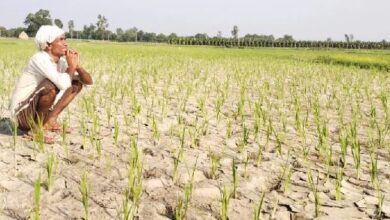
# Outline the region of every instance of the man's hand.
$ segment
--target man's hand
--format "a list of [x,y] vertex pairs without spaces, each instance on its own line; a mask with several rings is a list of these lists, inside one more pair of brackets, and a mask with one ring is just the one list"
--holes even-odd
[[65,57],[66,55],[66,60],[68,65],[68,69],[65,71],[70,75],[71,79],[73,78],[77,68],[79,65],[79,57],[78,52],[72,49],[68,49],[66,52]]
[[66,55],[66,60],[68,64],[68,68],[74,73],[74,71],[78,68],[79,64],[79,55],[77,51],[73,49],[68,49],[65,55]]
[[[69,55],[69,59],[72,59],[72,61],[71,61],[72,63],[73,59],[77,60],[73,63],[77,66],[75,66],[75,71],[72,72],[74,73],[76,70],[79,74],[79,80],[84,84],[88,85],[92,85],[93,83],[92,77],[91,76],[85,69],[81,67],[79,60],[79,54],[77,50],[73,49],[69,49],[66,54],[67,59],[68,63],[68,71],[70,66],[68,59],[68,55]],[[71,74],[72,78],[73,76],[73,74]]]

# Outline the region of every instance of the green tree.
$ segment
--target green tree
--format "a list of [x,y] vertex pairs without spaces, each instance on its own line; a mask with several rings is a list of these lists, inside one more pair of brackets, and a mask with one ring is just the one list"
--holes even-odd
[[239,30],[237,25],[234,25],[232,30],[231,33],[234,39],[238,39],[238,34]]
[[136,27],[132,27],[134,28],[131,28],[127,30],[126,29],[125,36],[126,41],[137,41],[138,29]]
[[350,38],[348,34],[345,34],[344,36],[347,43],[349,43],[350,42]]
[[141,30],[140,29],[137,33],[136,41],[143,41],[144,39],[144,35],[145,33]]
[[97,34],[100,38],[100,39],[104,40],[104,37],[106,29],[109,26],[108,21],[106,17],[100,14],[99,14],[97,18],[98,18],[98,20],[96,24],[97,30]]
[[122,28],[117,28],[116,31],[116,40],[119,41],[125,41],[124,36],[124,32]]
[[81,38],[88,39],[95,39],[95,37],[96,33],[95,35],[96,26],[92,24],[88,25],[90,26],[84,25],[82,35],[83,37]]
[[205,33],[197,33],[194,37],[197,39],[207,39],[210,37]]
[[63,22],[59,19],[55,18],[57,19],[54,19],[54,23],[57,27],[62,28],[63,28]]
[[6,37],[7,35],[7,29],[4,27],[0,26],[0,37]]
[[284,42],[294,42],[295,41],[292,35],[288,35],[286,34],[281,38],[277,39],[277,41]]
[[218,31],[216,37],[219,39],[223,38],[222,37],[222,31]]
[[69,20],[68,23],[68,27],[71,38],[73,38],[74,25],[74,21],[73,20]]
[[155,42],[156,40],[156,34],[152,32],[145,32],[143,36],[143,40],[147,42]]
[[158,34],[156,37],[156,41],[159,42],[167,42],[167,36],[162,33]]
[[35,36],[36,33],[40,27],[40,26],[45,25],[52,25],[52,20],[50,14],[51,13],[47,10],[41,9],[40,10],[35,13],[36,14],[30,13],[28,14],[24,22],[24,23],[27,27],[26,31],[29,36]]

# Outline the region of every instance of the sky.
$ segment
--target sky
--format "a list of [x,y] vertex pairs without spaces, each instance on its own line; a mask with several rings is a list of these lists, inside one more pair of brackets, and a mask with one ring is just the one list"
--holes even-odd
[[24,21],[28,13],[34,13],[40,9],[49,9],[52,18],[60,18],[64,24],[64,29],[67,30],[67,22],[73,18],[77,30],[81,30],[83,25],[96,24],[98,14],[104,15],[108,20],[110,30],[114,31],[120,27],[124,29],[135,27],[147,32],[151,32],[169,34],[173,32],[183,36],[193,35],[197,33],[206,33],[210,36],[215,36],[220,30],[225,37],[231,36],[232,26],[237,25],[239,29],[239,37],[248,34],[263,34],[281,37],[285,34],[293,35],[294,39],[301,40],[325,40],[329,37],[333,40],[344,40],[344,34],[353,34],[355,40],[379,41],[384,39],[390,42],[390,0],[256,0],[162,0],[65,0],[61,1],[45,0],[0,0],[0,25],[8,28],[24,26]]

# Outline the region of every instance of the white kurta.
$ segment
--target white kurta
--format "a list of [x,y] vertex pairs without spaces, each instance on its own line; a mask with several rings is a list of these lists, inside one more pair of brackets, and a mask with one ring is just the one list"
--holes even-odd
[[[56,64],[47,52],[39,51],[31,58],[27,65],[24,69],[22,74],[17,83],[12,96],[10,103],[9,109],[12,117],[16,116],[18,112],[15,112],[16,109],[20,107],[20,103],[24,101],[33,94],[38,86],[44,79],[48,79],[55,84],[60,91],[56,97],[55,104],[63,94],[65,90],[71,87],[71,79],[68,73],[65,72],[68,66],[65,58],[62,57],[57,64]],[[28,106],[23,106],[19,111],[23,109]]]

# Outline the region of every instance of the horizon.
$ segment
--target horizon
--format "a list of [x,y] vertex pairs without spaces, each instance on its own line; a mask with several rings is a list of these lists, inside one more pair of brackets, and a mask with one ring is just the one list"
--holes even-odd
[[390,2],[385,0],[376,0],[369,2],[361,0],[345,0],[341,3],[334,0],[312,2],[308,0],[285,1],[279,0],[272,2],[260,2],[253,0],[248,0],[238,3],[231,0],[226,1],[218,0],[211,2],[203,0],[195,2],[181,2],[177,0],[170,0],[163,2],[148,1],[131,3],[121,0],[110,2],[110,7],[106,2],[87,0],[80,3],[73,0],[63,2],[59,7],[46,0],[41,1],[33,0],[18,5],[19,1],[0,1],[0,26],[7,28],[26,27],[23,23],[28,13],[34,13],[41,9],[49,10],[52,19],[59,18],[64,24],[63,30],[68,30],[67,25],[68,20],[74,20],[76,30],[82,30],[83,25],[96,24],[98,14],[105,16],[108,20],[109,25],[108,29],[115,33],[116,27],[124,30],[135,27],[146,32],[162,33],[166,35],[174,33],[180,36],[192,36],[198,33],[205,33],[211,37],[216,36],[219,30],[224,38],[231,36],[230,32],[235,24],[239,29],[239,36],[242,37],[246,34],[273,35],[276,39],[291,34],[295,40],[325,40],[330,37],[333,41],[344,40],[344,34],[353,34],[355,40],[368,41],[375,41],[390,40],[390,28],[386,28],[386,21],[390,20],[390,14],[386,13],[387,8],[390,8]]

